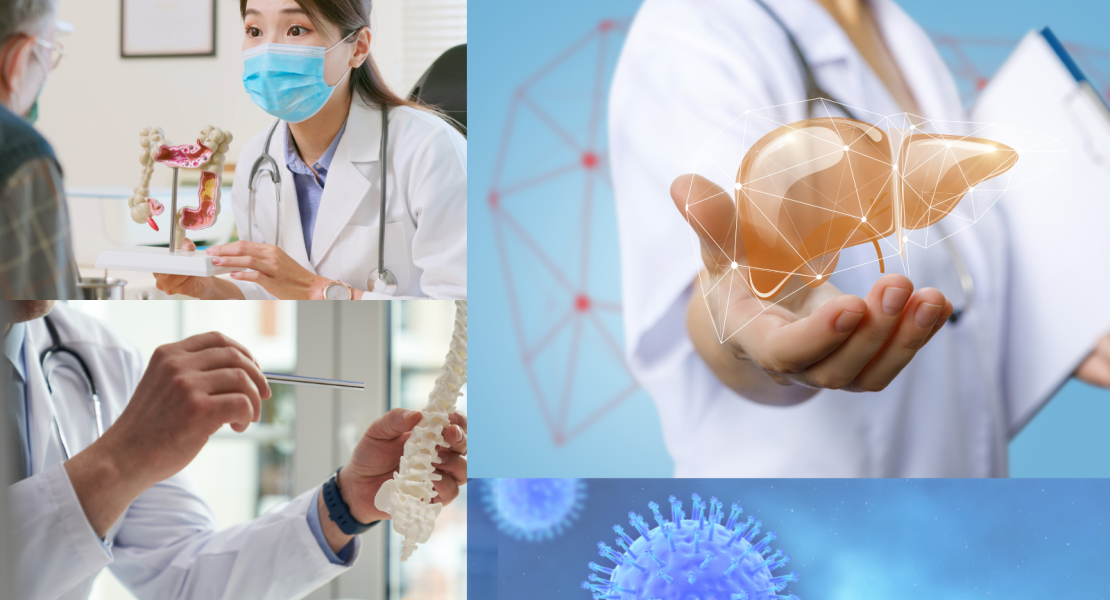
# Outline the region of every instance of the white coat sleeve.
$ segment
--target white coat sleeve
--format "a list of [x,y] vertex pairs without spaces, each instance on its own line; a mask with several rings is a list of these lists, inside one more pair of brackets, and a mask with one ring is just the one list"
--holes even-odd
[[18,578],[19,598],[26,600],[46,600],[55,598],[95,574],[112,561],[111,555],[102,544],[86,517],[62,463],[58,463],[9,487],[11,503],[14,543],[18,551],[16,574],[50,574],[46,576],[26,576]]
[[[685,326],[686,307],[701,265],[690,227],[670,199],[669,188],[674,178],[693,169],[699,149],[714,136],[723,135],[734,144],[743,144],[743,128],[728,125],[742,122],[743,111],[778,104],[770,90],[795,84],[801,94],[801,77],[788,59],[767,54],[753,41],[780,31],[753,3],[727,11],[698,10],[699,5],[671,0],[647,0],[633,22],[616,69],[609,101],[610,154],[620,239],[626,352],[630,368],[639,383],[652,395],[660,409],[665,437],[691,430],[696,415],[705,411],[699,403],[724,396],[711,390],[722,387],[695,352]],[[729,186],[737,164],[711,168],[702,160],[703,175],[723,186]]]
[[[410,160],[395,161],[399,168],[403,164],[406,171],[395,173],[396,180],[407,187],[400,192],[409,200],[409,209],[416,226],[411,249],[413,263],[422,270],[420,285],[424,294],[433,299],[465,300],[467,296],[466,270],[467,266],[467,152],[465,139],[451,128],[437,127],[416,147]],[[397,299],[391,296],[369,293],[363,295],[363,299]]]
[[[321,549],[308,525],[307,512],[318,508],[312,502],[316,490],[311,490],[250,522],[218,531],[210,510],[197,495],[188,477],[181,473],[149,489],[130,507],[114,540],[115,560],[109,568],[140,600],[185,600],[249,598],[263,600],[288,600],[302,597],[343,572],[349,567],[332,564]],[[357,557],[360,546],[357,539],[353,556]]]

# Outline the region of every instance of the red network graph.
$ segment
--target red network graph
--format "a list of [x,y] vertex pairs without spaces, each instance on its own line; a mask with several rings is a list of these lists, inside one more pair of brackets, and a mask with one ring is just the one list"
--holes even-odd
[[[601,419],[638,389],[627,369],[619,340],[601,323],[601,314],[620,317],[621,304],[594,296],[591,282],[591,240],[597,227],[592,208],[597,199],[596,187],[604,186],[611,190],[604,136],[606,97],[610,74],[606,64],[620,52],[620,44],[629,24],[628,20],[603,20],[538,70],[515,89],[506,117],[487,200],[506,287],[515,339],[530,386],[552,441],[563,446]],[[585,174],[581,197],[565,204],[576,210],[577,230],[561,232],[579,246],[576,274],[563,254],[556,254],[539,239],[549,225],[542,223],[525,224],[508,210],[515,202],[528,202],[524,192],[540,190],[573,173]],[[931,33],[935,43],[956,78],[965,101],[971,102],[1019,40],[1012,38],[970,37]],[[563,115],[544,108],[534,95],[537,86],[572,58],[593,52],[591,70],[579,74],[579,83],[589,87],[589,123],[584,135],[559,120]],[[506,162],[526,141],[514,139],[514,131],[524,112],[540,122],[574,158],[555,167],[515,180],[516,172],[506,168]],[[575,400],[573,393],[580,368],[579,355],[588,348],[583,333],[589,328],[600,340],[599,348],[617,363],[630,383],[612,394]],[[532,276],[546,278],[557,287],[547,300],[559,316],[544,324],[541,332],[534,335],[522,308],[522,288]],[[1089,78],[1110,99],[1110,87],[1105,87],[1104,67],[1110,66],[1110,52],[1100,48],[1064,43]],[[561,393],[544,392],[551,387],[541,383],[537,362],[545,352],[567,351]],[[520,252],[530,256],[541,272],[515,273],[510,263]],[[568,416],[573,401],[590,403],[585,417],[572,424]],[[553,341],[570,332],[569,347],[553,349]]]
[[[606,351],[624,368],[622,345],[602,323],[599,313],[620,314],[620,303],[600,299],[591,293],[591,233],[595,227],[593,206],[598,185],[611,188],[604,149],[606,96],[609,76],[607,65],[618,54],[627,21],[604,20],[538,70],[515,90],[507,117],[487,199],[493,220],[495,236],[507,289],[516,340],[525,370],[547,428],[556,445],[564,445],[638,390],[634,382],[608,397],[588,399],[597,404],[586,417],[571,425],[568,420],[585,329],[589,328],[602,340]],[[525,191],[540,188],[573,172],[584,173],[581,201],[574,209],[580,211],[580,230],[566,233],[580,240],[578,269],[574,273],[537,240],[536,232],[529,230],[506,208]],[[583,52],[594,52],[592,73],[587,74],[590,87],[589,122],[585,135],[573,133],[533,97],[533,89],[558,68]],[[571,161],[521,181],[512,181],[513,173],[505,173],[506,160],[524,141],[513,139],[514,129],[523,111],[527,111],[552,133],[574,157]],[[521,308],[520,288],[522,277],[511,268],[509,258],[514,251],[527,252],[542,268],[544,273],[526,275],[547,277],[559,287],[557,302],[562,313],[537,339],[528,339]],[[551,346],[556,338],[569,331],[571,336],[560,398],[547,398],[537,370],[537,358]]]

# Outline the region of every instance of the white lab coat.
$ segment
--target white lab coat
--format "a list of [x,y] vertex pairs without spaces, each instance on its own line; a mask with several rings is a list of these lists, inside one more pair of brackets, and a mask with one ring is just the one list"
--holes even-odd
[[[52,399],[44,382],[38,356],[51,342],[43,320],[29,322],[23,352],[27,369],[32,468],[31,476],[11,486],[14,534],[18,557],[19,596],[22,600],[87,599],[96,574],[106,566],[142,600],[196,599],[300,599],[348,568],[330,563],[307,524],[307,510],[316,510],[311,490],[249,523],[218,531],[214,518],[184,471],[148,489],[132,504],[105,537],[112,550],[106,551],[87,521],[63,466],[64,456],[55,427],[55,416],[74,455],[96,439],[95,422],[85,380],[67,369],[59,369],[52,381],[56,391]],[[50,314],[64,343],[78,352],[92,370],[102,403],[106,428],[120,416],[142,375],[143,363],[135,348],[94,319],[59,305]]]
[[[701,261],[693,255],[690,229],[668,196],[670,181],[690,169],[699,148],[745,111],[805,100],[802,73],[783,30],[751,0],[646,0],[631,26],[617,69],[610,97],[610,144],[622,255],[627,359],[635,377],[657,402],[666,445],[675,461],[675,475],[687,477],[929,477],[1006,476],[1007,443],[1039,406],[1017,412],[1009,403],[1002,376],[1007,349],[1008,238],[1003,209],[996,205],[975,224],[952,237],[975,279],[975,304],[957,324],[947,324],[883,392],[862,394],[826,390],[795,407],[769,407],[744,399],[720,383],[693,348],[685,326],[686,308]],[[903,111],[828,12],[814,0],[767,0],[797,39],[821,86],[842,103],[888,116]],[[937,120],[966,120],[954,82],[927,35],[891,0],[872,2],[877,21],[926,118]],[[912,278],[916,286],[941,288],[959,307],[962,296],[954,268],[942,245],[912,253]],[[845,292],[863,296],[880,275],[877,268],[860,268],[834,275],[831,281]],[[842,252],[841,268],[875,260],[871,247],[858,246]],[[802,103],[787,111],[790,121],[806,119]],[[727,190],[733,185],[716,171],[703,173]],[[732,127],[725,135],[742,145],[742,128]],[[887,271],[901,272],[900,260],[887,258]]]
[[[364,293],[363,299],[388,299],[403,298],[466,299],[467,235],[467,141],[445,120],[408,106],[390,109],[389,121],[385,266],[398,280],[397,294]],[[341,281],[366,292],[368,277],[378,267],[381,117],[378,108],[369,108],[353,101],[346,128],[332,160],[315,225],[311,262],[306,251],[293,174],[284,164],[285,122],[279,125],[268,150],[280,166],[282,186],[282,250],[314,274]],[[269,127],[255,135],[240,153],[233,189],[233,207],[240,238],[273,244],[275,240],[276,218],[274,185],[266,175],[258,178],[253,228],[247,236],[250,168],[260,155]],[[248,299],[274,299],[260,284],[235,281]]]

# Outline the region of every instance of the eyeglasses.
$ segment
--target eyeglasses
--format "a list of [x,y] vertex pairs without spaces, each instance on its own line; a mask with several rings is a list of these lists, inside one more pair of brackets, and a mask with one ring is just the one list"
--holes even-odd
[[50,65],[51,71],[57,67],[65,53],[64,47],[60,44],[56,42],[49,42],[36,37],[35,42],[36,44],[50,50]]

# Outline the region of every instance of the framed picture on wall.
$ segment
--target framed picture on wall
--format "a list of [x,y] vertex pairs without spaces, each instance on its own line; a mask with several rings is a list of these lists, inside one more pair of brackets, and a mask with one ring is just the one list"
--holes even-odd
[[121,16],[120,53],[122,58],[152,58],[216,56],[216,0],[121,0]]

